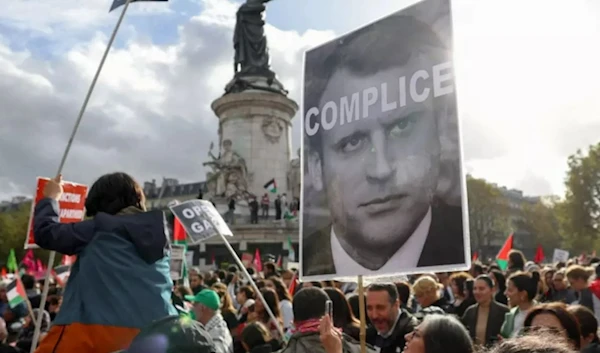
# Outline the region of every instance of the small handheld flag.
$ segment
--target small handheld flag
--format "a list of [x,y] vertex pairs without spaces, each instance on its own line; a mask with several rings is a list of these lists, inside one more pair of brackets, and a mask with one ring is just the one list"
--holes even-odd
[[290,295],[293,296],[294,296],[295,292],[296,292],[296,288],[298,280],[297,277],[297,273],[294,273],[293,277],[292,279],[288,290]]
[[265,189],[269,192],[273,193],[277,193],[277,186],[274,178],[270,180],[264,185],[264,189]]
[[23,284],[18,277],[8,284],[7,289],[7,297],[10,308],[14,308],[24,302],[27,296]]
[[545,255],[543,249],[544,248],[540,245],[538,245],[534,259],[534,262],[538,264],[542,263],[543,259],[544,261]]
[[[109,11],[110,12],[126,4],[127,0],[114,0]],[[165,2],[169,0],[132,0],[129,2],[146,1],[161,1]]]
[[253,263],[255,268],[257,272],[262,272],[263,270],[262,261],[260,253],[260,249],[256,248]]
[[18,268],[18,266],[15,253],[13,248],[11,248],[9,254],[8,260],[6,265],[9,272],[13,273],[17,272]]
[[288,261],[293,262],[295,261],[296,256],[294,247],[290,236],[288,234],[288,238],[287,239],[289,252],[288,253]]
[[284,213],[283,218],[286,220],[292,220],[296,218],[293,213],[292,213],[286,208],[285,212]]
[[499,266],[503,271],[507,269],[508,265],[508,256],[513,247],[513,241],[514,235],[511,233],[505,242],[503,246],[496,257],[497,262]]

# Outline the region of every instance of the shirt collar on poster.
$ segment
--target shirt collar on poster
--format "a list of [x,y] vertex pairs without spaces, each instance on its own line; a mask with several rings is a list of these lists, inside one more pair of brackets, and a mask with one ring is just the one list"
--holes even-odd
[[332,256],[336,271],[336,275],[340,276],[375,275],[385,273],[389,274],[399,272],[399,268],[405,270],[416,269],[422,252],[429,233],[432,217],[431,207],[421,222],[410,237],[405,243],[390,259],[381,269],[374,271],[365,268],[348,255],[339,242],[332,226],[331,229],[331,242]]

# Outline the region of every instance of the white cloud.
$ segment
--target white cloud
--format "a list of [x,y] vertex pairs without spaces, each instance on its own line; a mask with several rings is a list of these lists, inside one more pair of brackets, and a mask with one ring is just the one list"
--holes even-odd
[[596,98],[597,83],[600,78],[600,47],[594,44],[600,40],[598,13],[589,12],[584,1],[570,1],[568,6],[559,6],[557,2],[536,1],[520,2],[516,8],[503,2],[483,1],[472,2],[468,10],[455,7],[456,35],[455,60],[465,140],[467,163],[474,174],[509,186],[532,185],[536,183],[523,183],[522,179],[534,175],[547,181],[525,189],[528,193],[562,193],[567,156],[574,153],[575,149],[598,141],[598,134],[577,135],[574,128],[581,125],[591,129],[599,117],[600,103]]
[[223,26],[229,28],[233,28],[236,20],[236,12],[239,5],[233,2],[220,0],[204,0],[203,2],[204,8],[201,14],[193,18],[192,20],[197,20],[206,25],[212,25]]
[[[600,78],[600,7],[591,0],[570,0],[568,4],[545,0],[533,1],[466,0],[453,2],[455,25],[455,57],[467,170],[475,175],[512,187],[521,187],[528,193],[561,193],[567,155],[598,141],[600,102],[597,97]],[[141,179],[171,176],[186,180],[204,179],[202,163],[209,143],[217,139],[217,120],[210,108],[211,101],[220,96],[233,73],[232,33],[238,4],[225,0],[202,0],[203,11],[195,14],[179,27],[178,37],[174,44],[157,45],[148,40],[149,33],[137,34],[133,25],[125,26],[119,37],[128,39],[126,46],[111,52],[94,94],[67,164],[66,175],[74,181],[89,182],[100,173],[125,169]],[[31,1],[8,1],[0,15],[0,21],[14,29],[28,31],[28,39],[39,36],[61,40],[61,55],[50,60],[32,54],[33,49],[10,49],[8,40],[11,34],[0,36],[0,107],[0,199],[16,193],[30,192],[36,176],[54,173],[73,123],[106,44],[107,32],[114,23],[117,13],[107,14],[109,4],[104,0],[88,0],[73,7],[73,0]],[[333,38],[334,32],[309,30],[302,33],[286,31],[266,25],[273,67],[295,101],[300,101],[302,51]],[[404,0],[396,2],[381,2],[369,8],[349,7],[332,10],[330,20],[355,25],[373,20],[414,1]],[[135,3],[131,15],[171,10],[179,1],[170,0],[170,7],[162,3]],[[295,117],[293,140],[297,147],[299,142],[299,117]],[[71,45],[84,32],[97,32],[87,40]],[[294,12],[293,3],[288,16],[309,16],[311,11]]]
[[[100,174],[116,170],[126,170],[140,179],[159,178],[164,175],[175,176],[186,182],[204,179],[203,163],[209,143],[217,138],[217,120],[210,108],[210,103],[222,94],[226,83],[233,77],[232,22],[225,19],[237,8],[227,1],[205,0],[205,10],[180,27],[177,43],[170,45],[157,45],[139,39],[135,32],[124,47],[112,50],[104,67],[66,165],[65,174],[71,180],[90,182]],[[11,167],[1,169],[0,176],[14,183],[11,187],[0,187],[0,200],[7,195],[31,190],[36,176],[54,174],[75,118],[106,46],[107,36],[99,32],[88,41],[75,45],[61,57],[49,62],[31,56],[29,52],[12,50],[0,39],[0,84],[0,106],[6,107],[0,115],[0,165]],[[296,87],[303,50],[331,37],[332,33],[309,31],[305,34],[269,29],[272,61],[275,69],[284,82]],[[288,45],[289,39],[296,43],[295,47]],[[222,20],[208,22],[207,18]]]

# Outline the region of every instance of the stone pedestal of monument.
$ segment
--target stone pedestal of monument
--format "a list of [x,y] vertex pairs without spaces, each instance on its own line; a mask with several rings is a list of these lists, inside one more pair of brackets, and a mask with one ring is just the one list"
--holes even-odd
[[245,159],[248,171],[247,182],[249,192],[259,197],[265,193],[264,184],[274,178],[276,182],[278,194],[288,193],[288,174],[290,162],[292,155],[291,134],[292,126],[291,121],[298,109],[297,103],[282,94],[265,90],[250,89],[239,93],[229,93],[219,98],[212,103],[212,108],[219,119],[219,145],[226,140],[232,140],[232,149]]

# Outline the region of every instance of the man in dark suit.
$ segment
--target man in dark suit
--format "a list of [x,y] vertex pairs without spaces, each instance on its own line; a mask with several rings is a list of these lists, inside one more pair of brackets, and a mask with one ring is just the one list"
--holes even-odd
[[[457,119],[451,58],[451,52],[429,25],[411,16],[396,14],[306,54],[305,110],[307,183],[317,192],[325,192],[330,221],[310,230],[304,227],[303,242],[303,276],[337,275],[342,276],[371,275],[432,269],[464,265],[467,261],[464,248],[463,221],[461,204],[451,205],[435,197],[440,173],[441,144],[439,126],[442,119]],[[460,176],[460,162],[450,167]]]
[[396,287],[393,283],[374,283],[368,287],[366,295],[367,314],[372,324],[367,330],[367,334],[366,339],[368,343],[376,347],[379,353],[395,353],[404,349],[406,344],[405,335],[412,333],[418,324],[418,320],[404,309],[400,308],[399,296]]

